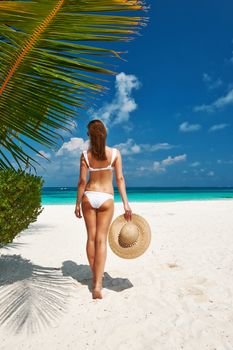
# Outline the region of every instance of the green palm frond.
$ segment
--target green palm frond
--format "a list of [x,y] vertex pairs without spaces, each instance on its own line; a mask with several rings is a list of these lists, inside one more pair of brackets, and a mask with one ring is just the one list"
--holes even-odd
[[[94,41],[107,42],[121,42],[133,39],[133,35],[138,33],[138,28],[145,24],[147,19],[139,16],[122,15],[123,11],[138,11],[144,9],[143,4],[139,1],[113,0],[36,0],[32,1],[0,1],[0,155],[0,169],[14,166],[9,162],[7,154],[11,155],[20,168],[20,161],[24,164],[38,162],[28,155],[28,150],[39,152],[30,144],[32,140],[46,147],[56,147],[61,129],[70,130],[74,116],[74,110],[86,109],[95,100],[98,93],[106,90],[105,81],[102,76],[106,74],[116,74],[106,62],[106,57],[118,57],[121,53],[105,47],[98,47],[93,45]],[[120,14],[114,15],[115,11]]]

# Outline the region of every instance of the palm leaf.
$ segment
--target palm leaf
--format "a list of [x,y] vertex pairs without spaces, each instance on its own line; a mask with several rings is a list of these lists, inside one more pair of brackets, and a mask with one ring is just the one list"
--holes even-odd
[[74,119],[74,111],[89,108],[94,102],[100,92],[104,93],[107,89],[103,76],[116,74],[108,60],[113,57],[119,57],[121,53],[105,47],[94,46],[92,42],[121,42],[133,39],[139,28],[146,23],[147,18],[139,16],[121,15],[125,11],[138,11],[145,8],[140,1],[110,0],[37,0],[33,1],[0,1],[0,116],[1,120],[0,133],[0,169],[9,167],[8,154],[14,158],[20,168],[20,162],[27,164],[39,163],[29,156],[28,151],[39,152],[31,145],[32,140],[39,144],[49,148],[56,147],[61,136],[58,131],[69,129]]

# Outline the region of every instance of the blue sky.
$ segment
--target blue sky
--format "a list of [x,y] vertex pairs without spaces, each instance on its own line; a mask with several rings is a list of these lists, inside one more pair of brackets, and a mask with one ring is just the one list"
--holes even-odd
[[48,149],[40,149],[50,158],[49,162],[37,156],[44,168],[43,170],[37,167],[37,173],[45,179],[45,186],[76,186],[79,174],[79,165],[80,153],[87,147],[86,124],[93,118],[103,119],[108,129],[107,145],[121,149],[126,186],[233,186],[233,70],[233,1],[173,1],[161,0],[159,1],[146,1],[151,6],[147,14],[150,18],[148,25],[140,31],[142,35],[129,43],[111,44],[116,49],[129,51],[124,57],[128,61],[115,60],[120,75],[109,77],[109,92],[99,99],[96,106],[77,117],[77,122],[71,134],[63,134],[65,141],[56,153]]

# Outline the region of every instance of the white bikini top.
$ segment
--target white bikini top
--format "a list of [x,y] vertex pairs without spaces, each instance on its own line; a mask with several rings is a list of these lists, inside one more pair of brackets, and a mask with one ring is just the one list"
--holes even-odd
[[113,168],[112,164],[115,158],[117,150],[118,149],[114,148],[113,147],[112,152],[111,164],[106,167],[96,168],[94,168],[90,167],[90,166],[87,154],[87,150],[83,151],[83,154],[86,161],[87,162],[89,171],[93,171],[106,170],[114,170],[114,166]]

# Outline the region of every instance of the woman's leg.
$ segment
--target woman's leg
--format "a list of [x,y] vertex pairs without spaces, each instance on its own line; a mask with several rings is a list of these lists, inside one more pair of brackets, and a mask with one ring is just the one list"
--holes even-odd
[[107,253],[107,237],[109,229],[114,212],[114,201],[111,199],[107,199],[101,206],[97,211],[96,233],[95,244],[96,242],[95,249],[94,272],[95,280],[94,289],[99,291],[102,287],[102,281]]
[[86,196],[84,194],[82,202],[82,211],[85,222],[87,232],[87,236],[86,251],[89,263],[94,276],[94,269],[95,249],[96,228],[96,209],[91,206]]

